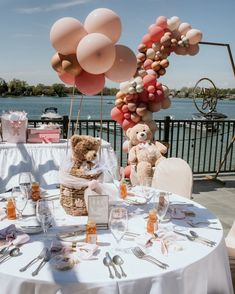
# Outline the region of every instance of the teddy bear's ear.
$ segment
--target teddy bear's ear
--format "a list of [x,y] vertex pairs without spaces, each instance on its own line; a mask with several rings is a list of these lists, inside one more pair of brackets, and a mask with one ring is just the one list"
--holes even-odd
[[76,145],[80,140],[81,142],[81,139],[79,135],[73,135],[71,138],[71,144],[72,146]]
[[126,136],[127,136],[129,140],[130,138],[131,128],[128,128],[126,132]]

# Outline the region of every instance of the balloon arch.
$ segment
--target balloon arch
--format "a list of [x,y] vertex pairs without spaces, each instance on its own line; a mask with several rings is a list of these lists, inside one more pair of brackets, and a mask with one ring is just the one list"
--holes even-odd
[[202,40],[202,35],[201,31],[192,28],[190,24],[183,22],[176,15],[168,19],[164,16],[159,16],[154,23],[149,26],[148,31],[143,37],[138,47],[138,53],[135,55],[132,50],[125,46],[120,44],[116,44],[120,37],[122,29],[120,17],[112,10],[104,8],[98,8],[91,12],[86,18],[84,24],[72,17],[65,17],[58,20],[54,23],[50,31],[50,36],[51,44],[57,51],[52,58],[51,63],[53,69],[57,72],[58,76],[64,83],[75,86],[82,93],[86,95],[94,95],[102,91],[105,84],[105,78],[120,83],[120,90],[116,95],[115,106],[111,112],[111,117],[120,124],[125,131],[140,121],[143,121],[151,125],[153,112],[157,112],[163,109],[169,108],[171,104],[169,97],[168,88],[160,83],[158,79],[165,74],[169,64],[168,58],[172,52],[179,55],[196,55],[199,51],[198,43]]

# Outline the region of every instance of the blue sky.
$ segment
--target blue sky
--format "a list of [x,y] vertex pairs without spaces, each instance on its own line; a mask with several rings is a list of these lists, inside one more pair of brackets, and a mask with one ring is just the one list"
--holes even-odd
[[[55,71],[51,68],[50,61],[55,51],[50,44],[49,35],[51,27],[56,20],[66,16],[75,17],[83,23],[87,15],[96,8],[105,7],[113,10],[120,16],[123,28],[121,37],[118,43],[128,46],[137,54],[137,47],[143,35],[147,33],[148,26],[155,22],[156,18],[161,15],[168,17],[176,16],[180,17],[181,21],[190,23],[192,27],[201,30],[203,34],[203,41],[226,43],[230,44],[233,56],[235,60],[235,19],[234,15],[235,9],[235,0],[128,0],[28,0],[0,0],[0,33],[1,37],[0,48],[0,76],[7,81],[15,78],[27,81],[31,86],[39,83],[50,84],[60,82]],[[158,80],[171,88],[180,88],[184,86],[193,86],[201,77],[207,77],[213,80],[217,87],[230,87],[235,88],[235,80],[226,47],[200,45],[200,53],[195,56],[180,56],[173,53],[169,58],[170,64],[165,75]],[[105,85],[118,87],[118,85],[107,80]]]

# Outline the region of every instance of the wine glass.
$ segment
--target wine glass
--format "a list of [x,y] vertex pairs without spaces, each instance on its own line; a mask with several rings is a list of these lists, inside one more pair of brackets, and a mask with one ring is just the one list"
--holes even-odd
[[153,178],[151,177],[144,177],[141,182],[140,184],[142,188],[142,192],[144,195],[144,197],[148,199],[150,197],[148,197],[150,189],[152,186],[152,182]]
[[122,207],[115,207],[111,209],[109,219],[109,227],[117,243],[116,251],[121,251],[120,247],[119,249],[121,239],[122,239],[127,230],[128,226],[128,213],[126,208]]
[[25,209],[28,199],[28,191],[26,187],[21,188],[19,187],[13,187],[12,190],[11,195],[14,200],[14,204],[16,209],[18,213],[18,216],[19,220],[22,220],[23,217],[22,216],[23,210]]
[[53,201],[44,199],[41,199],[37,201],[36,208],[36,215],[37,219],[41,225],[42,228],[44,233],[44,237],[48,238],[47,237],[47,232],[52,223],[54,212],[54,206]]
[[160,192],[157,197],[156,207],[157,211],[158,219],[160,224],[162,222],[167,212],[169,205],[169,194],[165,192]]
[[28,191],[28,195],[30,195],[31,190],[32,180],[31,173],[27,172],[23,172],[19,174],[19,186],[23,191],[26,188]]

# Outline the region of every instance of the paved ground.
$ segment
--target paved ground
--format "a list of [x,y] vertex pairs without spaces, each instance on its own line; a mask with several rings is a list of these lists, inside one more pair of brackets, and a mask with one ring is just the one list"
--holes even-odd
[[213,180],[209,180],[204,176],[194,176],[193,196],[193,200],[201,204],[206,207],[214,213],[220,220],[223,225],[225,237],[228,232],[230,228],[235,220],[235,175],[224,175],[217,178],[223,182]]

